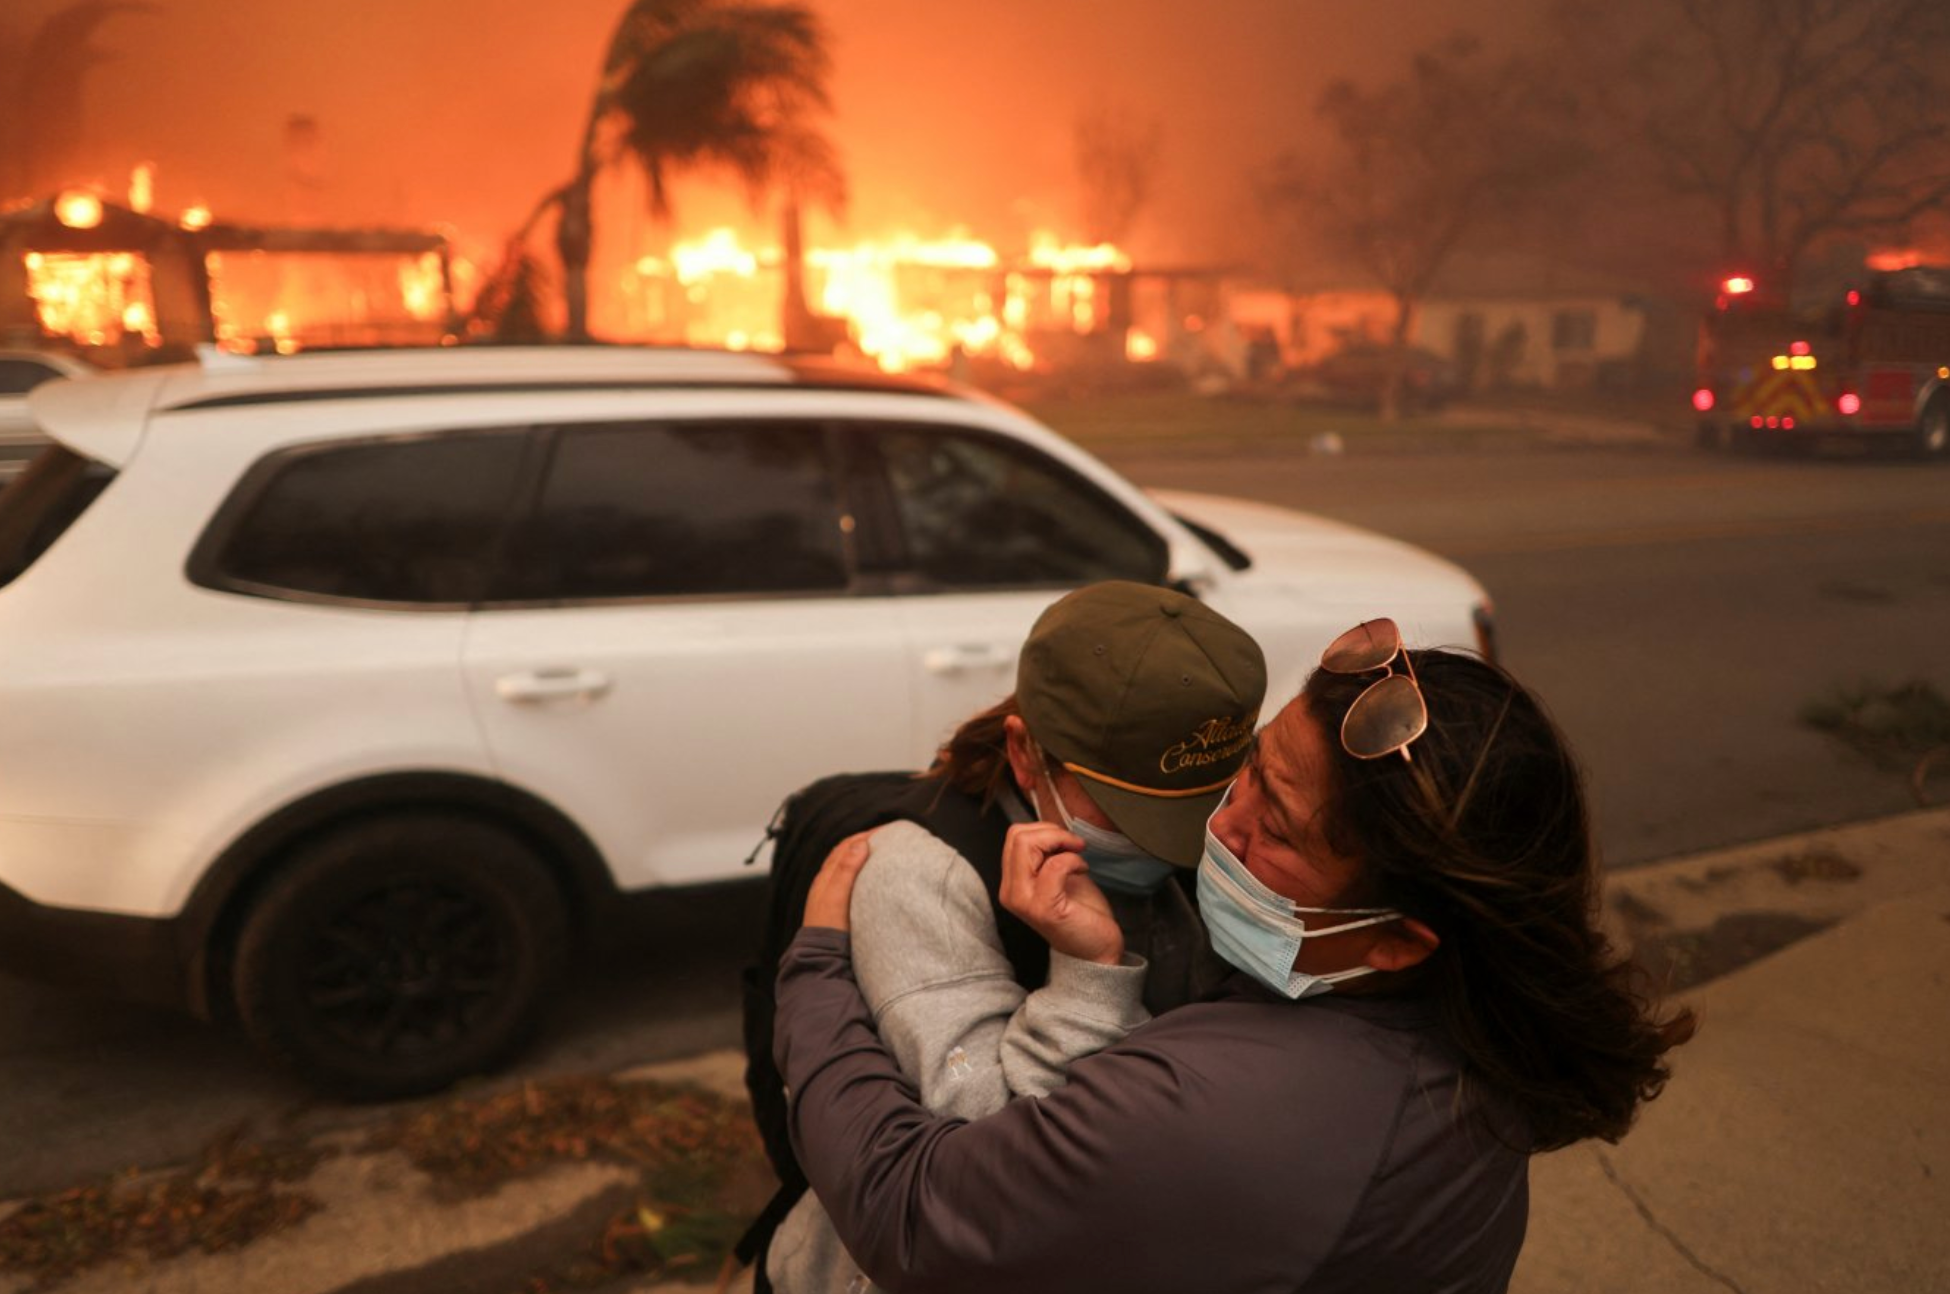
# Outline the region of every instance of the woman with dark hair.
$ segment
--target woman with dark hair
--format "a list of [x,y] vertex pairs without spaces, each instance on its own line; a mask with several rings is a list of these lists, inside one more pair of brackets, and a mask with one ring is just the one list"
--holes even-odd
[[[881,1286],[902,1291],[1491,1291],[1506,1288],[1526,1229],[1528,1155],[1591,1137],[1617,1140],[1668,1078],[1665,1053],[1693,1032],[1690,1012],[1661,1013],[1597,928],[1598,883],[1579,772],[1561,736],[1533,698],[1499,669],[1461,653],[1405,650],[1392,621],[1371,621],[1336,639],[1302,693],[1269,726],[1207,830],[1198,901],[1216,951],[1238,971],[1213,998],[1175,1010],[1071,1068],[1067,1085],[969,1124],[935,1117],[916,1104],[881,1050],[849,976],[847,891],[868,845],[857,839],[835,851],[807,903],[806,926],[781,967],[778,1055],[795,1097],[791,1121],[799,1157],[848,1249]],[[1117,952],[1061,842],[1023,826],[1005,850],[1004,903],[1058,947]]]

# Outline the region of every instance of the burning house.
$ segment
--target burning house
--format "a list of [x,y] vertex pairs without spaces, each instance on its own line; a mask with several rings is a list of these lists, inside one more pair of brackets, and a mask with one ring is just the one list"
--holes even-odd
[[72,190],[0,212],[0,344],[69,348],[107,365],[136,362],[152,353],[210,343],[245,352],[353,345],[433,344],[453,334],[456,326],[450,252],[442,234],[414,230],[297,228],[241,225],[213,220],[206,210],[192,209],[174,221],[108,201],[87,190]]

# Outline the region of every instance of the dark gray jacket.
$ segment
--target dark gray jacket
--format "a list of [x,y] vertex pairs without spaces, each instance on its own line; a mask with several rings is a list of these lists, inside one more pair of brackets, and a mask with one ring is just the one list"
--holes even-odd
[[833,930],[803,930],[780,965],[778,1063],[792,1093],[791,1130],[799,1158],[849,1251],[876,1283],[901,1294],[1116,1291],[1120,1294],[1498,1291],[1508,1286],[1527,1220],[1527,1158],[1456,1115],[1459,1077],[1454,1059],[1413,1003],[1333,995],[1291,1003],[1236,975],[1216,999],[1177,1009],[1072,1069],[1068,1085],[973,1123],[931,1116],[881,1047],[851,975],[846,935]]

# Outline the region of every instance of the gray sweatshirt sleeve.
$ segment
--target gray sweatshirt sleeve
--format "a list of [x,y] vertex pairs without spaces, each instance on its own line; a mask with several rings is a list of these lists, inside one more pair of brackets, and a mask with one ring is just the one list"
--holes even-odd
[[1050,984],[1029,995],[1017,984],[994,924],[993,909],[979,875],[952,848],[915,824],[901,822],[880,830],[854,890],[851,908],[854,972],[881,1036],[903,1073],[913,1078],[929,1110],[971,1119],[999,1110],[1012,1094],[1042,1095],[1061,1084],[1070,1062],[1115,1042],[1146,1018],[1141,1003],[1145,964],[1134,957],[1119,967],[1102,967],[1053,955]]
[[1010,1095],[1043,1096],[1066,1082],[1069,1066],[1075,1061],[1114,1044],[1151,1017],[1141,1003],[1147,967],[1144,959],[1128,953],[1118,966],[1104,966],[1052,952],[1048,984],[1030,994],[1005,1028],[1000,1060]]

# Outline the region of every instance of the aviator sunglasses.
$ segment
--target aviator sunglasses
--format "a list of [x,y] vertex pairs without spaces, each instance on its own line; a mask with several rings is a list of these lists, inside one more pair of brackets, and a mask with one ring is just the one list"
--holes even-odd
[[[1350,756],[1367,761],[1398,752],[1406,762],[1413,762],[1407,747],[1428,730],[1428,710],[1396,622],[1386,618],[1364,622],[1336,638],[1323,652],[1319,667],[1333,674],[1354,675],[1387,668],[1388,673],[1361,692],[1345,713],[1340,733],[1341,745]],[[1392,664],[1398,657],[1406,673],[1396,673]]]

